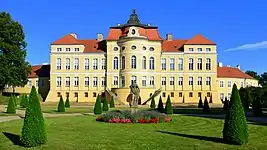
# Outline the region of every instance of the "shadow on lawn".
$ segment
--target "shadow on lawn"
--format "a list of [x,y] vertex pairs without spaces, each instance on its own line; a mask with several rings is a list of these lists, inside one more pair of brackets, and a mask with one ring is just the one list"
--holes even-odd
[[213,137],[202,136],[196,135],[192,135],[177,133],[170,132],[157,130],[157,132],[168,134],[175,135],[177,136],[189,138],[201,140],[214,142],[219,143],[226,144],[230,144],[226,142],[221,138]]
[[24,146],[20,139],[20,136],[18,135],[6,132],[2,132],[14,145],[23,146]]

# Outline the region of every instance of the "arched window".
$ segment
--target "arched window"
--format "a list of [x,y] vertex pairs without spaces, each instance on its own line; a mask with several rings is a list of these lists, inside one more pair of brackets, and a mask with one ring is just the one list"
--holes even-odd
[[146,58],[147,57],[143,56],[142,63],[142,69],[146,69]]
[[136,56],[132,56],[131,61],[131,67],[132,69],[136,69]]
[[134,82],[137,83],[137,77],[133,75],[131,78],[131,86]]
[[118,57],[114,57],[113,64],[113,69],[116,69],[117,71],[118,67]]
[[208,58],[206,60],[206,70],[211,70],[211,60],[212,59]]
[[198,70],[202,70],[202,58],[198,58],[197,67]]
[[150,57],[149,63],[150,61],[149,69],[154,70],[155,66],[154,65],[154,58],[152,57]]
[[61,58],[57,58],[56,62],[56,66],[57,70],[61,70]]
[[122,63],[121,66],[124,71],[125,67],[125,56],[122,56],[122,61],[121,59]]
[[193,58],[189,58],[189,70],[193,70],[194,66],[193,68],[194,61]]

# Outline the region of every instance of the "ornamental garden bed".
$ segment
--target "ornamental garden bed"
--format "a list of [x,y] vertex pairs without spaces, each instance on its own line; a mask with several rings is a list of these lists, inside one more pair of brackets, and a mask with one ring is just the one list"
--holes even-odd
[[97,117],[96,121],[112,123],[157,123],[168,122],[172,121],[172,118],[166,115],[167,114],[160,113],[156,111],[144,110],[140,110],[135,113],[131,113],[131,111],[129,110],[119,111],[121,110],[113,110],[115,111],[111,111],[107,112],[104,114]]

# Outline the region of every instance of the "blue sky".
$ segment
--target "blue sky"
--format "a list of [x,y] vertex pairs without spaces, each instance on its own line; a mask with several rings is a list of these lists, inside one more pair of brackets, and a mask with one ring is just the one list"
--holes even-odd
[[13,0],[0,0],[0,11],[5,11],[10,13],[14,19],[18,21],[23,25],[28,45],[27,49],[28,53],[27,59],[32,65],[49,62],[50,43],[67,34],[73,32],[78,33],[78,38],[85,39],[96,38],[96,34],[101,31],[106,37],[110,26],[114,26],[118,23],[125,23],[128,19],[133,7],[135,8],[142,23],[148,23],[159,27],[160,34],[164,39],[166,33],[172,33],[174,38],[181,39],[191,38],[199,32],[211,40],[217,43],[218,56],[218,60],[224,64],[233,66],[240,65],[242,70],[254,70],[260,73],[267,72],[267,22],[266,18],[267,14],[267,0],[248,1],[234,0],[209,1],[183,0],[166,0],[161,2],[154,0],[135,0],[131,1],[119,0],[105,0],[101,1],[81,0],[50,0],[44,1],[29,0],[25,1]]

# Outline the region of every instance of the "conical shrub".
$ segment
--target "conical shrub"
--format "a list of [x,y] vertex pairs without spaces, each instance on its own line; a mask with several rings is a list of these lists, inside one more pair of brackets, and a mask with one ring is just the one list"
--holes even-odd
[[210,97],[209,103],[213,103],[212,97],[212,93]]
[[65,103],[65,107],[70,107],[70,104],[69,97],[68,95]]
[[12,95],[14,102],[15,109],[17,106],[17,97],[14,95]]
[[223,110],[227,112],[228,112],[229,108],[229,100],[228,102],[227,97],[225,97],[224,105],[223,106]]
[[153,96],[150,104],[150,108],[155,109],[156,107],[155,100]]
[[198,103],[198,108],[203,108],[203,104],[201,96]]
[[24,98],[24,102],[23,103],[26,109],[28,107],[29,103],[29,99],[27,95],[25,95]]
[[110,103],[110,108],[114,108],[115,106],[114,97],[112,95]]
[[106,96],[104,96],[103,105],[102,109],[103,108],[102,110],[104,111],[108,111],[109,109],[107,100]]
[[229,110],[225,118],[224,126],[223,131],[223,139],[227,142],[232,144],[236,144],[241,145],[248,142],[248,131],[247,123],[242,104],[236,84],[233,85],[232,93],[229,105]]
[[257,98],[255,98],[252,104],[253,115],[256,117],[260,117],[264,115],[262,111],[262,106],[260,105],[262,105],[260,100],[258,96]]
[[203,112],[207,113],[210,112],[210,109],[208,101],[206,96],[205,98],[203,108]]
[[94,114],[102,114],[101,101],[100,95],[98,95],[95,103],[94,110]]
[[25,108],[24,101],[25,96],[23,95],[21,95],[20,98],[20,107]]
[[62,96],[60,96],[60,100],[58,104],[58,107],[57,111],[60,112],[65,112],[65,107],[64,102]]
[[33,85],[29,98],[29,104],[26,109],[25,115],[23,128],[22,129],[22,133],[21,140],[25,147],[32,147],[37,146],[43,144],[47,142],[47,134],[44,120],[43,115],[41,109],[40,102],[37,96],[37,93],[35,88]]
[[7,113],[11,114],[15,114],[16,112],[16,110],[14,102],[14,97],[12,96],[10,96],[8,105],[7,109]]
[[162,100],[161,95],[159,99],[158,108],[157,107],[158,111],[163,113],[164,111],[163,103]]
[[165,113],[168,114],[173,114],[172,104],[171,103],[170,97],[168,94],[168,96],[165,108]]

